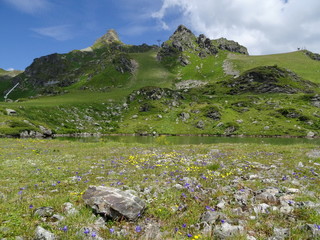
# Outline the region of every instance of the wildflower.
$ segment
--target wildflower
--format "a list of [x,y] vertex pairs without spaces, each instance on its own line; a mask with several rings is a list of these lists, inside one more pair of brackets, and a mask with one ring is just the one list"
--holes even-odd
[[136,226],[135,231],[139,233],[139,231],[140,233],[142,229],[141,226]]
[[109,230],[111,234],[113,234],[115,230],[112,228],[109,229]]
[[32,209],[34,207],[31,203],[29,206],[29,209]]
[[222,218],[221,223],[225,223],[225,219],[224,221]]
[[20,196],[23,192],[24,191],[19,191],[18,193]]
[[65,232],[69,231],[68,230],[68,227],[66,226],[65,226],[61,229]]
[[93,237],[93,238],[97,236],[96,232],[92,232],[91,237]]
[[84,234],[89,234],[90,232],[91,231],[87,228],[86,229],[85,227]]
[[192,237],[192,234],[188,233],[187,236],[187,237],[191,238],[189,237]]
[[182,224],[182,227],[185,228],[186,228],[187,225],[186,224]]

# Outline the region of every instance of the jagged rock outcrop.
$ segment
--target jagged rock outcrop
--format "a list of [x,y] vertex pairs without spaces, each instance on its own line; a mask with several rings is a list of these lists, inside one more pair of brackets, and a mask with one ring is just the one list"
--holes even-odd
[[114,29],[109,29],[108,32],[101,37],[97,39],[93,45],[93,47],[98,47],[102,46],[106,44],[110,44],[114,43],[123,44],[120,40],[120,39],[117,33]]
[[229,40],[222,38],[215,40],[208,39],[204,34],[200,34],[197,38],[190,30],[181,24],[177,29],[169,39],[169,40],[163,43],[161,48],[157,56],[158,60],[162,61],[170,67],[175,66],[175,64],[180,64],[184,66],[190,64],[190,60],[188,58],[185,53],[187,52],[195,54],[202,58],[212,55],[216,55],[219,50],[226,50],[231,52],[235,52],[248,55],[248,51],[245,47],[234,41]]
[[312,82],[302,79],[294,73],[288,70],[280,68],[276,66],[262,66],[246,71],[240,76],[236,78],[230,80],[224,83],[225,86],[232,88],[229,92],[231,94],[239,94],[251,92],[252,93],[281,93],[292,94],[301,92],[306,93],[312,93],[315,88],[318,88],[318,85]]
[[226,50],[232,52],[240,53],[243,54],[248,55],[248,53],[247,48],[239,44],[239,43],[232,40],[228,40],[225,38],[218,38],[220,39],[213,40],[215,46],[216,45],[219,49],[224,50]]

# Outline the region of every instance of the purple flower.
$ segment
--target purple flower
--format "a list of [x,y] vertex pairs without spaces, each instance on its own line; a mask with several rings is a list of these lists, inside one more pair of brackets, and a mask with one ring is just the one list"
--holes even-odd
[[24,191],[19,191],[18,193],[20,196],[23,192]]
[[62,183],[60,182],[62,181],[57,181],[58,184]]
[[84,234],[89,234],[90,232],[91,231],[87,228],[86,229],[85,227]]
[[135,231],[139,233],[139,232],[143,231],[142,230],[141,226],[136,226]]
[[186,228],[187,225],[186,224],[182,224],[182,227],[185,228]]
[[61,229],[65,232],[69,231],[68,230],[68,227],[66,226],[65,226]]
[[175,232],[178,232],[179,228],[175,228]]
[[113,228],[110,228],[109,230],[112,235],[115,231]]
[[192,237],[192,234],[188,233],[187,235],[189,238]]
[[31,205],[29,205],[29,209],[32,209],[34,207],[31,203]]
[[187,197],[185,193],[182,193],[181,197],[182,196],[183,197]]
[[91,236],[93,237],[93,238],[97,236],[96,232],[92,232]]
[[221,223],[225,223],[225,219],[224,221],[222,218]]

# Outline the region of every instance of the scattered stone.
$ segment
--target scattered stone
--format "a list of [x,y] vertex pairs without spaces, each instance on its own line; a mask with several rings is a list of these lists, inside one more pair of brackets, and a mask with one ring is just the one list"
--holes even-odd
[[317,149],[313,150],[307,153],[306,155],[310,158],[320,158],[320,150],[315,150]]
[[147,223],[144,228],[144,233],[141,238],[141,239],[146,240],[160,240],[164,239],[161,232],[160,227],[161,227],[159,223],[155,222],[149,222],[151,223]]
[[285,228],[274,228],[274,236],[268,239],[269,240],[283,240],[289,237],[289,233],[290,233],[289,229]]
[[55,235],[49,231],[48,231],[40,226],[39,225],[36,229],[35,233],[35,237],[34,240],[53,240],[57,239]]
[[185,112],[182,112],[182,114],[181,112],[179,116],[182,121],[186,121],[190,118],[190,114]]
[[35,216],[44,217],[52,217],[54,213],[54,209],[51,207],[40,207],[42,208],[37,208],[34,213]]
[[6,109],[6,111],[7,115],[12,116],[17,115],[17,112],[15,110],[11,109]]
[[124,218],[133,221],[137,219],[144,211],[146,206],[144,202],[139,198],[125,191],[120,190],[115,188],[100,186],[90,186],[83,196],[84,202],[94,210],[96,214],[100,215],[106,219],[110,218],[114,220],[119,220]]
[[206,223],[211,224],[215,223],[218,219],[223,219],[224,217],[225,216],[221,213],[216,211],[207,211],[201,215],[200,220],[202,222],[208,222]]
[[197,122],[196,127],[200,129],[204,129],[205,125],[205,123],[201,120]]
[[289,214],[289,213],[293,212],[294,208],[290,206],[283,206],[281,207],[280,208],[280,212],[285,214]]
[[257,214],[263,213],[267,213],[270,211],[268,211],[270,207],[268,204],[264,203],[260,204],[259,204],[253,208],[254,212]]
[[64,211],[65,211],[67,215],[73,215],[78,213],[78,210],[75,209],[72,203],[68,202],[66,203],[64,203]]
[[222,239],[224,239],[228,238],[232,236],[239,235],[244,233],[244,227],[239,225],[232,225],[226,222],[222,224],[220,225],[222,226],[216,226],[215,229],[215,234]]
[[304,229],[310,233],[312,237],[312,239],[317,239],[315,238],[320,237],[320,226],[316,224],[306,224],[304,227]]
[[51,223],[52,222],[58,223],[64,220],[64,217],[58,214],[54,214],[50,219]]

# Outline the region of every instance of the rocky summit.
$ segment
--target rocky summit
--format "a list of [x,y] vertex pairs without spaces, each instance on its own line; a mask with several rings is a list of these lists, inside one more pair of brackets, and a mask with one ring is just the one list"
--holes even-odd
[[97,39],[93,45],[95,47],[101,46],[106,44],[117,43],[121,43],[121,42],[117,33],[114,29],[109,29],[111,30],[108,30],[106,34],[105,34],[101,37]]

